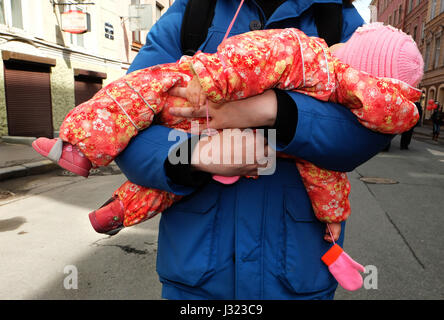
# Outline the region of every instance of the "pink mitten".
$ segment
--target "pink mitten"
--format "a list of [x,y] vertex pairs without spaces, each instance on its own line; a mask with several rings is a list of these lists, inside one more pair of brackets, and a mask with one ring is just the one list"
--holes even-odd
[[240,176],[235,176],[229,177],[217,175],[213,175],[213,180],[217,181],[223,184],[232,184],[236,182],[240,179]]
[[335,243],[323,256],[321,259],[328,267],[331,273],[342,287],[347,290],[352,291],[357,290],[362,287],[363,281],[361,274],[357,271],[364,272],[365,268],[361,265],[353,260],[348,254],[346,254],[340,246]]

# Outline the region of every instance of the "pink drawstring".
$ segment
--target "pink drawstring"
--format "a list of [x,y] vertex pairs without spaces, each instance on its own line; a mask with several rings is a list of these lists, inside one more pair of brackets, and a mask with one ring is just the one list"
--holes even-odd
[[209,112],[208,103],[208,99],[207,99],[205,104],[206,110],[206,126],[208,134],[210,132],[209,123]]
[[334,245],[335,243],[335,241],[331,231],[330,228],[329,224],[327,222],[327,227],[330,235],[333,242]]
[[222,41],[222,42],[226,40],[233,26],[236,19],[237,19],[238,13],[239,13],[242,6],[244,2],[244,0],[241,0],[241,2],[232,20],[230,24]]
[[[240,177],[238,176],[231,177],[227,177],[215,175],[213,175],[213,179],[220,182],[224,184],[232,184],[236,182]],[[227,39],[237,17],[244,2],[244,0],[241,0],[240,4],[228,28],[222,41],[223,42]],[[209,117],[208,102],[208,98],[205,105],[206,109],[206,119],[207,129],[208,135],[213,135],[217,133],[217,130],[211,130],[209,127]],[[223,63],[223,59],[221,59],[222,64]]]
[[[223,42],[227,39],[230,32],[236,20],[242,6],[243,6],[244,0],[241,0],[240,4],[228,28],[222,41]],[[206,124],[208,135],[211,132],[209,126],[209,117],[208,98],[205,104],[206,110]]]

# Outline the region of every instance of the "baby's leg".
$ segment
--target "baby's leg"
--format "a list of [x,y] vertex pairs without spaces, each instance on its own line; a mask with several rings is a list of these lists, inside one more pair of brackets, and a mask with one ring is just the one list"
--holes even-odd
[[332,59],[323,40],[309,37],[299,30],[290,28],[281,30],[274,29],[254,31],[231,37],[219,45],[217,53],[212,54],[199,52],[191,59],[192,67],[209,99],[216,103],[247,98],[261,93],[270,88],[277,88],[285,90],[295,90],[327,102],[335,85],[332,69]]
[[309,162],[301,159],[297,159],[296,163],[309,197],[311,201],[314,212],[319,221],[330,223],[335,223],[345,221],[350,213],[350,205],[348,197],[350,192],[350,185],[345,173],[328,170],[320,168]]
[[135,225],[152,218],[167,209],[182,197],[169,192],[151,188],[142,187],[127,181],[113,193],[112,199],[106,203],[103,207],[89,214],[90,221],[96,231],[100,233],[104,233],[112,235],[118,232],[121,228]]
[[121,200],[124,206],[125,210],[124,220],[123,225],[127,227],[137,224],[151,218],[167,209],[175,202],[181,199],[182,197],[169,192],[157,189],[143,187],[127,181],[114,192],[114,196]]
[[104,166],[109,164],[127,145],[132,137],[152,123],[155,115],[162,111],[168,96],[168,90],[174,85],[190,80],[188,63],[173,63],[144,69],[132,73],[111,83],[97,93],[92,98],[73,109],[66,117],[60,129],[60,139],[38,138],[33,145],[34,149],[42,155],[47,157],[56,162],[64,168],[79,175],[88,176],[91,165]]
[[181,67],[181,64],[174,63],[149,68],[137,71],[113,82],[99,91],[94,97],[73,109],[65,119],[60,129],[60,138],[65,141],[77,146],[94,165],[101,166],[109,164],[119,153],[123,151],[129,142],[138,132],[150,126],[156,114],[162,111],[168,95],[168,90],[180,82],[189,80],[187,74],[188,65],[184,64],[185,68]]

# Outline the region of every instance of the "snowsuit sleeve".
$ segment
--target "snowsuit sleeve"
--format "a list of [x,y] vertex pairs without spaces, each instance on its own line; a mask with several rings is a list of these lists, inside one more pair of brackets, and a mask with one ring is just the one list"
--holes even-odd
[[192,68],[199,79],[203,89],[212,101],[217,103],[245,98],[259,94],[270,88],[276,88],[286,90],[300,91],[323,101],[327,101],[332,92],[333,82],[333,65],[328,63],[333,59],[327,59],[328,54],[325,43],[319,38],[309,37],[297,29],[292,28],[281,30],[277,29],[256,31],[246,33],[229,38],[220,45],[216,53],[212,54],[198,52],[191,61]]
[[362,125],[371,130],[387,134],[399,134],[409,130],[416,124],[419,118],[419,114],[414,102],[418,101],[421,95],[421,91],[399,80],[388,78],[380,78],[374,77],[364,72],[356,70],[336,59],[335,67],[338,86],[336,89],[335,94],[331,96],[331,100],[342,104],[348,107],[357,118]]

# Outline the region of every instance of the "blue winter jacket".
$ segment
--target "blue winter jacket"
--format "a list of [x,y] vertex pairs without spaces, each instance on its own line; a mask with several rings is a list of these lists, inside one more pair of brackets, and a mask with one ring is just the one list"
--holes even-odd
[[[307,194],[295,165],[292,161],[278,159],[276,171],[272,176],[262,176],[256,180],[243,178],[235,184],[228,186],[212,182],[199,190],[174,184],[165,174],[164,163],[172,146],[178,142],[167,140],[171,129],[158,125],[154,125],[137,135],[116,161],[130,181],[187,196],[162,214],[159,229],[157,265],[157,272],[163,285],[162,296],[168,299],[332,299],[337,283],[321,260],[321,256],[332,246],[323,240],[325,225],[316,220]],[[340,105],[322,102],[298,93],[290,93],[298,108],[298,124],[293,140],[287,146],[279,145],[278,150],[305,159],[325,168],[340,171],[350,171],[372,157],[388,144],[391,137],[373,132],[363,127],[349,111]],[[180,38],[180,28],[187,0],[177,0],[153,27],[147,37],[147,43],[140,51],[131,66],[129,72],[157,64],[175,61],[181,57]],[[315,2],[341,3],[341,1],[286,0],[267,21],[265,28],[297,27],[312,37],[318,35],[310,6]],[[200,49],[206,52],[215,52],[239,3],[239,0],[218,0],[214,19],[206,40]],[[246,1],[232,30],[232,35],[249,31],[250,22],[263,14],[255,2]],[[342,40],[346,41],[357,27],[363,24],[363,20],[353,6],[342,8],[344,18]],[[338,243],[342,244],[344,231]]]

